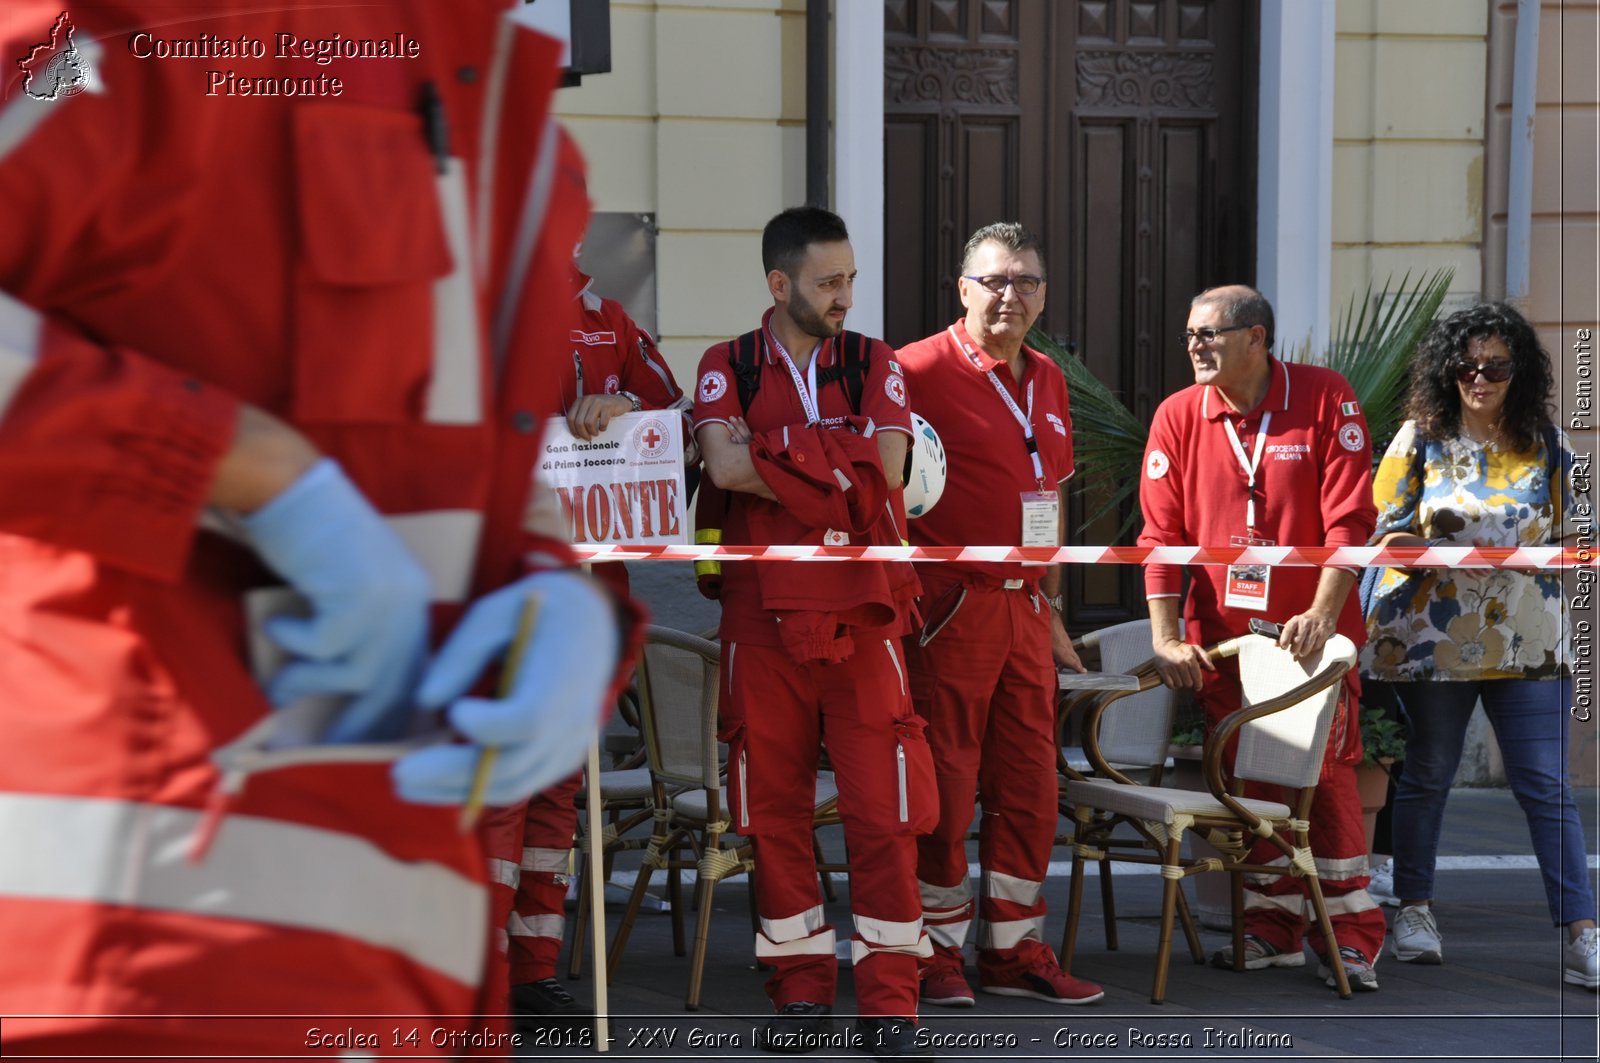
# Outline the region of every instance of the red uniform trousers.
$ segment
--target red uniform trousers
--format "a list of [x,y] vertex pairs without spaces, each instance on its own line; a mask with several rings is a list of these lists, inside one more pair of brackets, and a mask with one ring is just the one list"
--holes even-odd
[[[1340,946],[1357,947],[1374,963],[1379,957],[1386,930],[1384,915],[1366,892],[1368,853],[1353,764],[1341,760],[1340,751],[1353,748],[1343,729],[1355,726],[1357,700],[1346,687],[1344,704],[1335,716],[1311,810],[1309,838],[1324,900]],[[1245,876],[1245,930],[1292,954],[1301,951],[1303,937],[1309,936],[1313,950],[1326,957],[1327,950],[1309,905],[1306,881],[1296,876]],[[1217,673],[1205,673],[1205,687],[1199,697],[1210,727],[1242,705],[1236,659],[1220,661]],[[1285,788],[1269,784],[1247,783],[1244,792],[1246,797],[1285,802]],[[1276,847],[1262,842],[1250,854],[1254,862],[1287,865],[1288,861]],[[1224,768],[1231,773],[1234,749],[1225,753]]]
[[569,861],[578,822],[575,798],[584,781],[581,771],[520,805],[492,811],[485,816],[484,840],[489,862],[493,926],[500,932],[500,941],[509,969],[509,984],[514,986],[554,977],[564,934]]
[[[522,805],[485,811],[483,840],[488,860],[491,895],[491,917],[503,962],[509,963],[509,984],[515,986],[554,977],[564,934],[570,851],[579,826],[575,799],[584,782],[582,770]],[[620,597],[627,598],[630,584],[625,563],[613,562],[593,565],[592,574]],[[490,984],[503,988],[507,980],[499,978]]]
[[756,899],[761,926],[755,954],[775,969],[765,988],[776,1007],[799,1001],[833,1004],[837,979],[834,933],[826,921],[815,866],[812,827],[819,748],[825,740],[839,790],[839,807],[851,860],[852,948],[858,1009],[864,1015],[915,1017],[918,997],[918,958],[931,953],[920,923],[920,903],[915,883],[915,834],[931,828],[936,808],[933,773],[922,720],[912,713],[900,648],[896,640],[857,637],[854,655],[839,663],[796,665],[782,647],[723,642],[721,736],[730,745],[730,817],[734,831],[754,839],[757,866]]
[[1057,680],[1051,651],[1049,607],[1032,584],[1006,590],[996,578],[941,571],[939,565],[919,566],[930,626],[949,616],[940,632],[923,647],[916,633],[906,639],[914,706],[928,721],[940,796],[939,823],[932,833],[919,839],[917,868],[924,922],[934,946],[934,963],[962,965],[962,947],[975,909],[964,844],[977,799],[983,802],[978,844],[983,878],[978,964],[981,983],[1004,982],[1053,953],[1041,940],[1046,910],[1042,890],[1059,817],[1054,715]]

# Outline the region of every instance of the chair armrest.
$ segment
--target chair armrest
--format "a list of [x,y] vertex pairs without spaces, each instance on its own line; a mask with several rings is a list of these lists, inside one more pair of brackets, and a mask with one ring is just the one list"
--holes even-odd
[[[1056,701],[1055,742],[1058,773],[1071,780],[1080,781],[1085,777],[1068,763],[1062,748],[1069,743],[1069,735],[1073,714],[1089,703],[1097,692],[1088,690],[1078,690],[1060,694]],[[1075,647],[1082,640],[1074,640]]]
[[[1214,796],[1254,828],[1260,820],[1236,801],[1223,785],[1221,757],[1232,737],[1247,723],[1292,707],[1319,691],[1342,681],[1351,668],[1347,662],[1337,661],[1325,671],[1313,676],[1285,693],[1254,706],[1240,708],[1225,716],[1206,738],[1202,767],[1203,778]],[[1227,643],[1219,643],[1217,647],[1208,648],[1208,654]],[[1232,656],[1226,652],[1220,656]]]
[[1140,682],[1137,690],[1105,691],[1095,692],[1088,708],[1088,715],[1083,722],[1082,740],[1084,753],[1097,777],[1108,778],[1122,785],[1140,785],[1109,764],[1099,748],[1099,731],[1101,719],[1107,708],[1119,698],[1150,690],[1161,684],[1153,657],[1127,673],[1138,677]]

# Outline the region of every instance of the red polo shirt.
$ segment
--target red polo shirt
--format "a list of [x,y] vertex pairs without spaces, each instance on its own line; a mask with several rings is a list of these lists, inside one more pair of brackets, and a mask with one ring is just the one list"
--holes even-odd
[[[1031,348],[1023,347],[1024,375],[1019,385],[1004,362],[990,357],[971,338],[962,320],[945,330],[901,349],[896,353],[907,379],[914,409],[937,431],[945,449],[948,473],[945,489],[937,505],[926,515],[910,522],[910,541],[919,546],[1019,546],[1022,541],[1022,492],[1055,489],[1074,472],[1068,394],[1063,372],[1051,359]],[[1038,578],[1043,568],[1015,564],[940,563],[941,572],[981,572],[999,579]],[[1021,424],[994,386],[997,379],[1026,418],[1029,414],[1044,480],[1040,485]]]
[[[1257,472],[1255,537],[1283,546],[1365,546],[1377,520],[1371,489],[1371,440],[1351,387],[1340,374],[1320,366],[1286,364],[1272,358],[1270,388],[1259,406],[1243,415],[1233,411],[1211,385],[1194,385],[1165,399],[1155,414],[1146,451],[1139,495],[1145,523],[1137,542],[1142,546],[1179,545],[1227,546],[1250,533],[1247,526],[1248,476],[1223,422],[1231,421],[1246,460],[1254,455],[1264,419],[1270,415]],[[1187,640],[1202,645],[1245,632],[1252,615],[1281,623],[1311,605],[1320,573],[1316,567],[1274,567],[1267,610],[1261,614],[1224,606],[1225,567],[1191,565],[1192,582],[1184,610]],[[1147,598],[1180,595],[1182,566],[1146,566]],[[1337,629],[1360,645],[1364,640],[1364,626],[1354,592],[1341,612]]]
[[667,409],[684,397],[650,334],[636,324],[617,301],[600,297],[590,290],[588,279],[578,297],[581,319],[569,332],[570,356],[561,369],[561,410],[568,411],[580,395],[630,393],[638,396],[644,409]]
[[[703,426],[743,416],[753,434],[807,423],[807,414],[798,388],[767,325],[773,312],[769,310],[762,320],[760,351],[761,382],[749,410],[743,412],[726,342],[714,345],[703,354],[698,370],[693,421],[695,433]],[[721,637],[727,640],[774,646],[781,645],[773,614],[762,608],[753,562],[724,562],[723,573]],[[883,341],[871,340],[868,370],[863,386],[860,415],[871,420],[877,431],[911,432],[905,380],[894,364],[894,352]],[[732,545],[788,545],[767,542],[752,531],[748,516],[751,507],[773,507],[775,503],[745,492],[729,492],[729,512],[723,527],[723,542]],[[822,425],[842,429],[853,412],[842,381],[816,387],[815,406]],[[840,355],[836,339],[823,341],[813,359],[818,370],[835,365]],[[899,528],[905,528],[901,492],[895,491],[891,500]],[[807,563],[857,566],[876,562]],[[802,380],[815,379],[809,371],[801,374]],[[887,633],[891,638],[901,633],[896,630]]]

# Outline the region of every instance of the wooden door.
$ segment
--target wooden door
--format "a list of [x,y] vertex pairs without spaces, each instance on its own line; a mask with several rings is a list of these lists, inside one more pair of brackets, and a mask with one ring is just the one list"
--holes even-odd
[[[898,346],[941,329],[961,313],[954,282],[961,248],[972,230],[993,220],[1019,220],[1042,235],[1052,284],[1042,327],[1079,350],[1089,367],[1146,422],[1161,398],[1193,380],[1182,346],[1174,337],[1185,325],[1189,297],[1210,284],[1254,280],[1258,7],[1256,0],[886,0],[885,83],[886,161],[886,339]],[[1130,565],[1068,570],[1069,616],[1077,632],[1143,614],[1142,574]],[[1109,518],[1074,534],[1074,542],[1109,543],[1121,520]],[[1072,496],[1073,527],[1099,506]]]

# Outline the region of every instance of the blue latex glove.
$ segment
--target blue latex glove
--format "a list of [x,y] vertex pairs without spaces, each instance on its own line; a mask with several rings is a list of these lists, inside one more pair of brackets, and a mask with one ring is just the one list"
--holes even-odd
[[267,695],[278,708],[310,695],[343,695],[351,698],[323,738],[331,742],[382,740],[399,736],[412,713],[411,695],[427,656],[431,583],[425,570],[333,460],[323,459],[281,494],[242,521],[248,539],[262,560],[308,600],[312,614],[307,617],[276,616],[265,623],[264,634],[295,658],[269,681]]
[[[392,772],[398,794],[406,800],[429,804],[461,804],[466,800],[483,747],[499,749],[484,799],[491,806],[512,805],[548,788],[581,766],[601,720],[602,700],[611,685],[621,647],[618,619],[609,599],[592,581],[572,571],[551,571],[527,577],[476,602],[429,666],[416,697],[420,709],[448,707],[449,722],[472,744],[431,746],[403,757]],[[522,611],[531,594],[539,597],[538,612],[510,692],[499,699],[464,696],[490,664],[504,657],[516,636]]]

